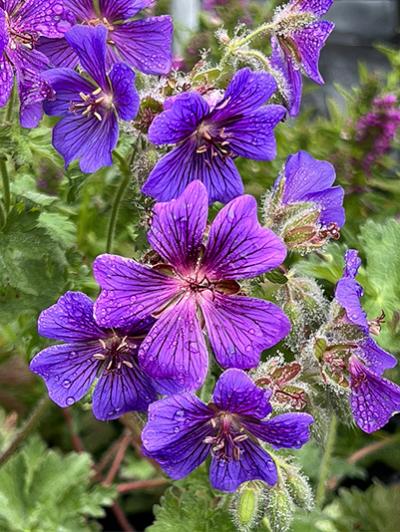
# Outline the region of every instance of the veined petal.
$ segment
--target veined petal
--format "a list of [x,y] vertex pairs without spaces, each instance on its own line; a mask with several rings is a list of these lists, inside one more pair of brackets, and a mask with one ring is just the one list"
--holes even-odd
[[208,336],[218,363],[225,368],[233,368],[250,369],[258,365],[262,351],[271,347],[283,339],[290,332],[290,322],[281,309],[270,302],[244,296],[229,296],[215,292],[215,295],[203,295],[200,302],[206,325]]
[[64,0],[64,3],[67,9],[69,9],[77,18],[79,22],[92,20],[96,18],[96,14],[94,8],[94,4],[93,0]]
[[82,67],[98,84],[103,89],[108,89],[108,84],[106,78],[106,47],[107,29],[102,26],[93,27],[76,25],[65,36],[66,40],[78,56]]
[[98,326],[95,321],[93,315],[93,302],[85,293],[69,291],[59,298],[56,304],[43,311],[40,315],[38,321],[38,331],[40,335],[56,340],[68,342],[72,342],[87,341],[102,338],[106,335],[105,331]]
[[150,379],[138,366],[137,362],[133,358],[129,360],[130,365],[128,366],[123,363],[120,368],[104,371],[98,381],[93,394],[93,412],[96,418],[100,420],[107,420],[116,419],[126,412],[135,411],[146,411],[149,404],[156,400],[157,395]]
[[224,122],[234,117],[238,117],[249,114],[256,110],[263,104],[273,95],[277,88],[276,82],[271,74],[264,72],[254,72],[247,68],[243,68],[234,75],[226,90],[224,97],[216,106],[212,114],[212,118],[214,122]]
[[78,103],[83,101],[79,94],[81,92],[87,94],[92,92],[95,88],[94,86],[76,72],[69,68],[59,68],[46,70],[42,75],[43,79],[49,84],[55,93],[54,97],[49,99],[44,102],[44,107],[45,113],[51,116],[60,116],[69,114],[71,110],[71,104],[74,102]]
[[114,255],[103,254],[97,257],[93,265],[94,277],[103,290],[95,304],[94,312],[96,320],[101,326],[119,327],[123,328],[147,317],[159,310],[179,293],[180,286],[177,280],[138,263],[134,260]]
[[348,249],[345,254],[345,266],[343,274],[344,277],[349,277],[354,279],[357,275],[360,267],[362,263],[361,259],[359,258],[358,251],[353,249]]
[[173,24],[170,16],[158,16],[140,20],[136,20],[115,26],[112,34],[112,38],[119,55],[124,62],[146,74],[168,74],[171,69],[172,61],[172,44]]
[[199,181],[193,181],[177,199],[164,203],[158,203],[154,206],[151,226],[148,236],[149,242],[154,250],[158,252],[165,261],[174,266],[183,274],[195,266],[198,259],[208,216],[208,197],[206,187]]
[[240,458],[235,460],[233,454],[226,459],[222,459],[217,456],[213,456],[210,467],[210,483],[216,489],[228,492],[234,492],[243,482],[251,480],[261,480],[272,486],[276,484],[277,480],[277,471],[276,466],[271,456],[258,445],[249,439],[237,444],[241,451]]
[[274,417],[266,421],[255,422],[247,420],[243,421],[244,426],[254,435],[260,439],[269,443],[276,448],[294,448],[299,449],[310,440],[310,426],[314,421],[313,417],[306,413],[286,413]]
[[268,161],[276,158],[276,142],[273,130],[278,123],[286,116],[286,109],[280,105],[268,105],[260,108],[256,111],[241,118],[225,128],[225,133],[230,146],[233,152],[237,155],[251,159]]
[[132,120],[136,117],[139,110],[140,98],[135,86],[135,78],[136,76],[132,69],[122,63],[116,63],[113,67],[109,75],[113,91],[113,102],[116,108],[119,117],[124,120]]
[[42,36],[52,38],[62,37],[64,33],[70,30],[75,21],[72,13],[68,11],[61,0],[42,0],[38,2],[37,0],[26,0],[18,10],[18,19],[21,21],[19,25],[20,29],[28,33],[33,32]]
[[114,1],[106,0],[99,0],[99,8],[101,15],[111,21],[117,21],[133,17],[137,14],[142,10],[150,6],[154,3],[154,0],[112,0]]
[[204,257],[202,262],[208,278],[213,280],[228,279],[241,279],[255,277],[280,265],[286,257],[286,248],[282,241],[270,230],[261,226],[258,221],[256,200],[251,196],[245,195],[233,200],[219,212],[212,225]]
[[224,203],[243,193],[243,184],[239,173],[231,157],[211,157],[209,153],[196,153],[196,143],[189,139],[160,159],[153,170],[142,188],[142,192],[160,201],[168,201],[181,195],[189,183],[195,180],[201,181],[206,187],[210,203],[217,201]]
[[301,65],[308,77],[318,84],[323,84],[324,81],[318,69],[318,65],[320,53],[327,39],[334,28],[334,24],[331,22],[323,20],[324,21],[317,21],[302,29],[292,33],[291,37],[296,43],[301,59]]
[[363,342],[360,346],[362,350],[362,357],[369,368],[375,373],[381,376],[385,370],[393,368],[397,365],[397,359],[392,355],[381,348],[372,338],[368,336]]
[[381,377],[372,371],[359,361],[357,357],[351,356],[349,363],[349,368],[351,379],[350,385],[351,389],[350,403],[354,418],[357,424],[364,432],[371,433],[376,431],[383,427],[395,413],[400,411],[400,387],[392,382]]
[[359,283],[354,279],[345,277],[340,279],[336,286],[335,297],[339,303],[345,310],[347,318],[352,324],[357,325],[366,329],[368,328],[368,322],[366,314],[363,310],[361,304],[360,299],[363,294],[363,290]]
[[70,46],[65,38],[60,38],[56,39],[52,38],[41,37],[38,42],[37,49],[39,51],[49,58],[50,63],[53,67],[74,69],[77,65],[79,61],[78,57]]
[[186,296],[163,312],[144,340],[139,351],[139,361],[142,368],[153,378],[157,381],[157,389],[161,392],[167,394],[196,390],[204,383],[208,367],[208,355],[204,337],[196,313],[196,304],[192,297]]
[[5,106],[9,100],[13,88],[14,82],[14,74],[13,69],[10,63],[3,54],[0,58],[0,107]]
[[296,11],[309,12],[319,17],[325,14],[330,8],[333,3],[333,0],[302,0],[299,2],[295,1],[290,3],[294,3]]
[[320,206],[321,212],[319,220],[321,224],[328,225],[333,222],[337,224],[341,228],[345,222],[345,211],[343,207],[344,193],[344,188],[337,186],[324,191],[312,193],[305,195],[304,200],[307,201],[314,202]]
[[220,410],[260,419],[264,418],[273,410],[269,401],[272,391],[259,388],[253,381],[244,371],[237,369],[227,369],[220,377],[216,384],[213,396],[213,401]]
[[202,96],[196,92],[187,92],[174,98],[172,105],[155,118],[152,123],[149,130],[149,139],[152,143],[157,145],[168,144],[175,144],[185,139],[195,132],[196,129],[203,119],[209,112],[209,106]]
[[92,357],[99,351],[99,344],[93,341],[84,343],[75,343],[52,346],[43,350],[34,357],[30,364],[30,370],[43,378],[47,387],[50,398],[59,406],[64,408],[73,404],[81,399],[88,391],[95,379],[99,365],[99,361]]
[[114,112],[108,112],[100,122],[95,116],[87,116],[71,114],[62,118],[58,123],[53,130],[53,145],[63,157],[67,167],[74,159],[80,159],[80,168],[83,173],[93,173],[103,167],[112,165],[112,151],[116,146],[118,139],[119,131],[117,119]]
[[3,52],[9,41],[9,37],[6,20],[6,15],[3,9],[0,8],[0,56],[3,60]]

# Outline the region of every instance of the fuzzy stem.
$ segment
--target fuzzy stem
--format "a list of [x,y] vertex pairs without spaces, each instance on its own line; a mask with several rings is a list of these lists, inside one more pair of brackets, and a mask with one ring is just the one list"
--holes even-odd
[[142,480],[123,483],[117,485],[117,489],[118,493],[126,493],[132,491],[140,490],[145,489],[152,489],[156,488],[163,487],[169,484],[168,480],[164,478],[156,478],[154,479]]
[[236,49],[244,46],[244,45],[248,44],[260,35],[272,33],[273,29],[274,29],[275,25],[274,23],[265,23],[260,26],[254,30],[245,37],[241,39],[234,42],[234,46]]
[[9,212],[11,203],[10,184],[9,176],[7,168],[6,161],[4,158],[0,158],[0,170],[3,186],[3,202],[6,215],[7,216]]
[[135,158],[138,148],[139,138],[134,146],[129,163],[127,163],[123,157],[116,151],[115,155],[118,160],[121,171],[123,175],[123,178],[116,192],[114,199],[108,228],[106,248],[107,253],[111,253],[114,238],[118,216],[122,200],[128,187],[131,177],[130,168]]
[[14,84],[10,97],[7,107],[5,118],[5,122],[11,122],[13,111],[15,100],[16,89]]
[[8,447],[0,456],[0,466],[4,465],[18,450],[20,446],[27,438],[35,427],[46,410],[50,402],[47,396],[43,396],[39,401],[33,410],[30,416],[23,425],[17,433],[15,437],[12,441]]
[[268,57],[265,57],[263,53],[258,50],[252,50],[237,50],[237,54],[242,57],[247,58],[252,58],[256,59],[268,72],[271,68],[271,66],[267,58]]
[[331,420],[328,432],[325,449],[320,466],[319,473],[319,478],[316,493],[316,505],[318,508],[322,508],[324,504],[326,496],[327,482],[329,476],[330,468],[336,440],[337,430],[337,418],[334,413]]

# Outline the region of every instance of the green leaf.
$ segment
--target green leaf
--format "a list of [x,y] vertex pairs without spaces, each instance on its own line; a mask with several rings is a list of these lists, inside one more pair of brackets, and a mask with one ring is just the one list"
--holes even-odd
[[0,529],[15,532],[25,531],[46,532],[60,531],[67,532],[93,530],[86,517],[104,517],[104,506],[111,506],[115,493],[115,489],[96,486],[92,487],[90,483],[92,462],[89,455],[85,453],[72,453],[64,456],[57,452],[47,449],[39,438],[35,437],[0,470]]

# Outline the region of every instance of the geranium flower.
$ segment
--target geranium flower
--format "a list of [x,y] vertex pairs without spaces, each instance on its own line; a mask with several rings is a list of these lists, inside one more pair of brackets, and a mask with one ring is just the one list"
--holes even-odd
[[199,388],[205,380],[208,364],[208,355],[203,332],[204,326],[218,363],[223,367],[251,368],[257,366],[262,351],[274,345],[287,335],[290,329],[290,322],[282,311],[271,302],[244,296],[237,281],[257,276],[276,267],[285,259],[286,248],[273,232],[260,226],[257,219],[257,204],[253,197],[246,195],[235,199],[221,210],[211,226],[207,243],[203,249],[203,236],[207,225],[208,198],[205,186],[197,180],[191,184],[177,200],[156,204],[148,238],[152,247],[160,256],[159,263],[152,267],[140,264],[134,260],[113,255],[100,255],[94,263],[94,276],[103,289],[95,305],[96,320],[103,326],[124,327],[137,320],[152,315],[159,317],[142,344],[139,354],[140,363],[148,374],[163,381],[163,389],[168,393]]
[[[170,71],[172,63],[172,46],[173,24],[170,16],[161,16],[144,18],[139,20],[134,19],[139,12],[153,4],[155,0],[98,0],[66,0],[64,2],[75,16],[77,24],[92,26],[101,26],[107,29],[107,67],[111,68],[114,63],[123,62],[136,69],[146,74],[166,74]],[[40,50],[50,58],[53,65],[59,67],[74,67],[78,62],[79,58],[70,47],[66,38],[53,41],[42,39]]]
[[116,146],[119,134],[118,117],[123,120],[133,120],[137,114],[139,107],[139,97],[135,87],[135,73],[124,63],[116,63],[107,75],[105,58],[107,30],[101,26],[95,28],[75,26],[66,34],[66,40],[79,56],[82,67],[90,77],[79,74],[72,69],[60,68],[47,71],[43,76],[54,91],[54,97],[46,101],[44,107],[46,114],[62,117],[53,130],[53,145],[64,158],[67,167],[74,159],[79,159],[82,172],[91,173],[104,166],[112,165],[112,151]]
[[219,201],[225,203],[237,196],[243,194],[243,184],[239,173],[234,163],[234,158],[240,156],[257,160],[273,160],[276,155],[276,145],[273,130],[286,114],[284,107],[279,105],[263,105],[276,91],[276,82],[272,76],[264,72],[253,72],[246,67],[235,74],[223,96],[212,103],[196,92],[188,92],[167,100],[165,111],[155,118],[149,130],[149,140],[156,145],[172,144],[177,146],[158,162],[141,190],[159,201],[168,201],[179,196],[191,181],[200,180],[206,186],[210,202]]
[[278,8],[273,19],[275,27],[271,40],[272,51],[271,66],[280,73],[284,96],[291,117],[297,116],[300,106],[302,87],[302,73],[318,84],[324,83],[318,67],[320,53],[327,39],[334,28],[334,23],[320,19],[331,7],[333,0],[292,0],[287,4]]
[[397,364],[397,359],[378,346],[371,336],[371,332],[378,333],[380,325],[379,320],[368,322],[367,317],[361,306],[360,299],[363,293],[362,287],[355,279],[361,264],[357,250],[348,250],[345,257],[345,267],[342,279],[338,282],[335,293],[335,298],[344,311],[344,321],[358,328],[361,333],[361,340],[355,341],[347,352],[347,361],[340,371],[347,370],[350,381],[350,404],[355,421],[362,430],[368,433],[378,430],[386,424],[394,413],[400,410],[400,387],[381,376],[385,370],[392,368]]
[[313,417],[305,413],[287,413],[264,420],[273,411],[269,399],[272,392],[258,388],[245,372],[237,369],[231,369],[224,372],[217,382],[214,392],[212,402],[206,405],[196,396],[189,393],[172,396],[154,403],[149,407],[149,418],[142,434],[143,447],[146,455],[156,460],[171,478],[179,479],[189,474],[203,462],[211,453],[210,481],[213,488],[229,492],[235,491],[243,482],[251,480],[261,480],[272,486],[277,483],[277,469],[273,458],[263,447],[259,440],[266,442],[276,448],[299,448],[310,439],[309,427],[313,421]]
[[23,127],[31,128],[37,126],[43,114],[42,102],[49,94],[48,87],[41,78],[41,72],[48,68],[48,58],[36,49],[38,39],[42,36],[49,38],[49,42],[55,38],[62,37],[65,32],[71,28],[73,21],[73,15],[66,10],[62,1],[58,0],[46,0],[39,2],[35,0],[18,1],[14,0],[2,0],[0,6],[0,107],[5,106],[9,100],[14,84],[14,77],[16,77],[20,101],[20,122]]
[[115,419],[126,412],[136,410],[145,411],[150,403],[156,399],[156,394],[150,379],[139,367],[137,361],[137,354],[141,341],[149,328],[144,324],[137,324],[129,329],[105,329],[98,326],[93,317],[93,301],[81,292],[66,292],[56,304],[41,313],[38,323],[39,334],[52,339],[64,342],[44,349],[34,357],[30,364],[31,371],[42,377],[46,384],[50,398],[61,407],[69,407],[86,395],[97,378],[97,383],[93,393],[93,412],[96,418],[103,420]]

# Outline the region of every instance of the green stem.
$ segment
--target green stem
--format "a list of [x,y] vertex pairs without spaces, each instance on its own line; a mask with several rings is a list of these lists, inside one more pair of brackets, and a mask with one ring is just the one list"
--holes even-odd
[[16,90],[15,88],[15,84],[14,84],[10,97],[7,107],[6,115],[5,118],[5,122],[11,122],[13,111],[15,99],[15,94]]
[[268,57],[265,57],[263,53],[258,50],[251,49],[253,50],[237,50],[237,54],[242,57],[246,57],[253,58],[259,61],[259,62],[268,72],[271,68],[271,66],[267,58]]
[[242,47],[247,44],[249,43],[257,37],[263,34],[268,34],[272,32],[276,24],[272,23],[265,23],[254,30],[245,37],[241,39],[234,42],[234,48],[236,49]]
[[5,226],[7,221],[7,217],[5,209],[2,201],[0,201],[0,229],[3,229]]
[[43,396],[39,401],[32,412],[30,416],[19,430],[14,438],[8,447],[0,456],[0,466],[4,465],[18,450],[21,444],[25,441],[37,424],[47,408],[50,402],[47,396]]
[[2,179],[3,187],[3,198],[4,208],[7,216],[8,212],[9,213],[11,201],[10,188],[10,182],[6,162],[4,158],[0,158],[0,171]]
[[118,216],[122,200],[128,187],[131,177],[130,168],[135,158],[138,149],[139,139],[138,139],[133,149],[129,163],[117,152],[114,153],[119,163],[120,169],[123,175],[123,178],[116,192],[112,206],[111,216],[108,227],[106,250],[107,253],[111,252],[115,233]]
[[331,463],[335,445],[337,432],[337,418],[335,414],[334,414],[331,420],[330,424],[324,452],[320,466],[319,473],[319,477],[316,494],[316,504],[318,508],[322,508],[325,502],[326,494],[327,481],[329,477]]

